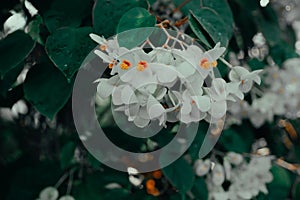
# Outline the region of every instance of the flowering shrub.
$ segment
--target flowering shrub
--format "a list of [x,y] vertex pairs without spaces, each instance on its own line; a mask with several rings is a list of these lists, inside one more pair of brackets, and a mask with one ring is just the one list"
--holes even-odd
[[299,128],[300,106],[300,27],[299,2],[292,0],[280,1],[258,0],[121,0],[2,0],[0,11],[0,168],[1,182],[0,199],[46,200],[147,199],[198,199],[221,200],[256,199],[300,199],[299,167],[300,157]]

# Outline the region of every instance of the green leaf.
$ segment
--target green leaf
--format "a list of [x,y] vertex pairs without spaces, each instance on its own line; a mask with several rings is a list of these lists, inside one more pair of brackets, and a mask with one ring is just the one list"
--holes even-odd
[[262,69],[264,69],[265,65],[266,64],[256,58],[254,58],[252,59],[247,62],[250,67],[252,71]]
[[0,41],[0,77],[3,78],[6,73],[10,70],[15,67],[27,57],[30,53],[34,47],[34,43],[32,39],[26,34],[22,31],[15,31],[14,33],[10,34],[5,38],[1,40]]
[[294,200],[295,199],[300,199],[300,182],[298,182],[294,188],[293,193]]
[[200,41],[208,47],[210,48],[212,47],[210,43],[213,43],[207,40],[211,38],[208,37],[207,39],[206,36],[203,34],[207,33],[205,31],[197,20],[194,16],[195,15],[190,15],[189,20],[189,24],[194,34],[198,37]]
[[198,22],[200,26],[199,28],[200,30],[204,30],[206,32],[202,32],[203,35],[207,34],[209,35],[205,38],[209,41],[213,40],[214,44],[211,44],[212,46],[217,43],[220,42],[222,46],[226,46],[228,45],[228,41],[230,37],[230,31],[225,23],[221,17],[216,11],[210,8],[202,8],[202,9],[191,11],[191,14],[194,18]]
[[199,177],[194,181],[194,185],[192,189],[192,193],[194,194],[197,199],[208,199],[208,191],[206,183],[203,177]]
[[117,25],[120,19],[123,15],[125,11],[135,7],[140,7],[147,8],[147,1],[145,0],[129,0],[115,1],[97,0],[94,6],[93,15],[93,21],[95,32],[101,35],[102,35],[107,38],[108,37],[112,36],[116,33],[116,29],[115,28]]
[[268,43],[272,46],[273,46],[282,42],[281,39],[281,31],[279,27],[279,25],[272,21],[268,21],[264,19],[265,18],[259,16],[255,22],[257,23],[258,29],[262,32],[264,36],[267,40]]
[[131,197],[129,191],[125,189],[121,188],[117,188],[115,189],[109,190],[105,192],[105,194],[103,198],[105,200],[111,200],[113,196],[114,199],[122,200],[125,200]]
[[28,73],[25,81],[24,86],[25,98],[41,113],[51,119],[55,116],[60,109],[65,105],[69,98],[71,94],[72,88],[72,84],[68,83],[66,79],[61,72],[50,63],[45,62],[37,65],[31,68]]
[[22,62],[15,67],[7,72],[0,82],[0,95],[5,96],[6,96],[7,91],[12,87],[16,80],[19,75],[23,69],[24,67],[24,63]]
[[[96,200],[103,199],[104,194],[108,191],[105,188],[105,186],[110,183],[117,183],[124,187],[130,184],[128,180],[128,174],[126,173],[121,173],[121,172],[106,168],[103,168],[101,172],[99,171],[96,172],[92,174],[85,176],[85,180],[80,184],[74,187],[73,191],[73,195],[76,200]],[[118,198],[113,198],[116,199]]]
[[118,33],[128,30],[136,28],[145,27],[153,27],[155,24],[156,20],[155,16],[151,15],[146,9],[139,7],[135,7],[125,13],[121,18],[118,25],[117,30]]
[[199,153],[201,146],[202,145],[206,134],[208,129],[209,128],[208,123],[202,121],[202,122],[199,123],[199,126],[197,132],[197,136],[196,134],[195,138],[189,148],[188,151],[192,159],[195,160],[199,158]]
[[184,194],[192,188],[194,181],[194,173],[192,167],[187,161],[182,158],[181,158],[177,160],[170,165],[162,169],[162,170],[164,174],[171,183],[172,185],[178,189],[181,194]]
[[60,158],[60,160],[61,168],[64,169],[68,167],[69,167],[73,160],[76,147],[75,143],[73,142],[68,142],[68,143],[64,145],[61,151]]
[[270,199],[286,199],[290,189],[292,182],[288,172],[284,169],[276,165],[274,165],[271,169],[271,171],[273,175],[273,181],[269,184],[267,185],[269,193],[268,195]]
[[34,41],[38,42],[39,44],[44,45],[44,42],[41,36],[40,35],[40,26],[44,25],[43,24],[43,20],[41,16],[39,15],[35,17],[28,25],[28,33]]
[[[140,44],[147,39],[147,38],[151,33],[153,30],[146,28],[141,29],[137,29],[137,28],[148,27],[154,27],[156,20],[155,16],[151,15],[146,9],[138,7],[134,8],[133,8],[124,14],[120,20],[117,29],[117,33],[122,33],[118,35],[118,39],[120,46],[126,47],[130,49]],[[126,30],[133,30],[131,31],[125,32],[123,31],[128,31]]]
[[93,2],[92,0],[65,0],[63,1],[59,0],[54,0],[49,10],[46,11],[43,16],[44,18],[45,24],[48,29],[50,33],[52,33],[59,28],[68,26],[69,27],[79,27],[81,24],[84,18],[88,16],[90,13],[92,8]]
[[64,28],[60,29],[55,32],[50,36],[48,38],[46,42],[46,50],[49,57],[53,62],[64,74],[67,78],[69,82],[80,67],[84,59],[96,45],[90,38],[88,34],[92,32],[92,27],[83,27],[79,28]]
[[11,183],[10,187],[9,194],[5,199],[14,200],[22,199],[23,200],[30,200],[37,199],[41,190],[47,187],[55,184],[62,174],[60,169],[58,163],[46,162],[45,161],[34,164],[33,163],[29,166],[26,164],[21,165],[22,168],[15,172],[13,178],[10,179]]
[[229,35],[231,36],[233,32],[233,25],[234,23],[233,14],[229,5],[227,1],[228,0],[203,0],[202,5],[203,3],[203,7],[207,7],[212,9],[216,11],[218,14],[223,20],[227,26],[230,34]]
[[[245,135],[243,134],[247,132],[242,132],[241,136],[239,133],[241,132],[236,131],[232,128],[229,129],[223,130],[219,142],[227,151],[233,151],[239,153],[249,152],[251,144],[251,142],[249,146],[248,142],[253,140],[252,139],[251,136],[253,137],[252,133],[250,131],[250,136],[248,133],[247,136],[245,139],[246,133]],[[247,138],[247,137],[249,137],[251,138]]]

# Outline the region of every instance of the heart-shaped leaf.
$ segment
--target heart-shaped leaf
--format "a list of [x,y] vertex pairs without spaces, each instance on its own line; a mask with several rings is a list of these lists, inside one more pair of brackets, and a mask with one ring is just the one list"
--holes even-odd
[[82,27],[80,28],[63,28],[58,30],[48,37],[46,44],[46,50],[49,57],[58,68],[62,71],[69,81],[71,81],[71,79],[80,67],[84,59],[95,46],[96,46],[94,42],[90,39],[89,35],[92,31],[92,27]]
[[28,73],[25,81],[24,86],[25,98],[41,113],[51,119],[55,116],[60,109],[65,105],[69,98],[71,94],[72,88],[72,84],[67,82],[66,78],[64,76],[58,69],[49,62],[45,62],[37,65],[31,68]]
[[9,35],[5,38],[1,40],[0,41],[0,74],[1,78],[3,78],[5,74],[13,68],[17,66],[21,62],[28,56],[34,47],[34,43],[30,36],[26,34],[22,31],[15,31],[15,32]]

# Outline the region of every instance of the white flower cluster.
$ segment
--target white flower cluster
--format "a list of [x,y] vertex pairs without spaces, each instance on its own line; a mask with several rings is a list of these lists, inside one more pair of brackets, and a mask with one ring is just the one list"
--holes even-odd
[[299,91],[300,84],[299,80],[300,80],[300,58],[293,58],[284,62],[282,68],[275,66],[267,67],[264,73],[264,84],[261,92],[260,97],[252,96],[253,97],[251,105],[246,101],[242,101],[238,104],[230,105],[228,109],[232,120],[233,118],[236,123],[241,123],[241,119],[248,117],[252,123],[255,127],[259,127],[266,122],[271,122],[274,120],[274,116],[283,116],[289,119],[295,119],[300,117],[300,89]]
[[58,199],[59,195],[59,193],[57,189],[53,187],[47,187],[45,188],[40,192],[39,197],[37,200],[57,200],[57,199],[60,200],[75,200],[74,197],[73,197],[69,195],[62,196]]
[[220,119],[226,114],[228,101],[242,100],[245,92],[249,92],[254,82],[260,84],[259,71],[250,72],[242,67],[233,67],[229,75],[231,82],[227,82],[221,78],[216,78],[214,70],[217,65],[217,61],[226,50],[218,44],[212,49],[208,51],[204,51],[196,45],[187,45],[180,42],[182,49],[178,49],[165,47],[154,47],[152,44],[152,50],[147,54],[142,47],[137,47],[130,50],[119,46],[117,38],[109,40],[91,33],[90,37],[100,45],[100,49],[94,51],[108,66],[111,70],[111,78],[102,78],[98,80],[99,84],[97,90],[98,95],[103,99],[111,96],[113,105],[117,107],[114,110],[124,112],[128,118],[128,121],[132,122],[138,127],[142,128],[147,126],[151,121],[158,120],[160,125],[166,126],[166,122],[175,122],[179,121],[187,124],[205,119],[209,122]]
[[[266,185],[272,181],[273,177],[270,171],[271,165],[272,156],[260,157],[256,156],[252,156],[248,164],[241,155],[233,152],[229,152],[223,159],[223,164],[213,162],[209,159],[204,160],[204,161],[200,159],[195,162],[194,166],[195,172],[197,176],[206,176],[206,181],[209,192],[209,199],[218,200],[227,200],[250,199],[256,196],[261,192],[267,195],[268,191]],[[228,190],[225,190],[222,185],[225,181],[226,179],[230,184]]]

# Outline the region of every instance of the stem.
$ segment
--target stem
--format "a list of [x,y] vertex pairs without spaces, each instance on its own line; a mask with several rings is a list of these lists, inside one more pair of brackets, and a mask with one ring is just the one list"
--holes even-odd
[[190,2],[190,0],[186,0],[184,1],[177,7],[173,10],[173,14],[174,13],[178,11],[188,3]]
[[54,187],[56,188],[60,187],[61,184],[65,181],[69,174],[67,173],[65,173],[58,181],[55,185]]
[[66,194],[69,195],[70,195],[72,187],[73,181],[73,177],[75,170],[76,169],[72,169],[69,174],[70,175],[69,178],[67,189],[67,190]]
[[221,62],[222,62],[228,67],[231,69],[233,68],[233,66],[223,58],[221,57],[219,58]]

